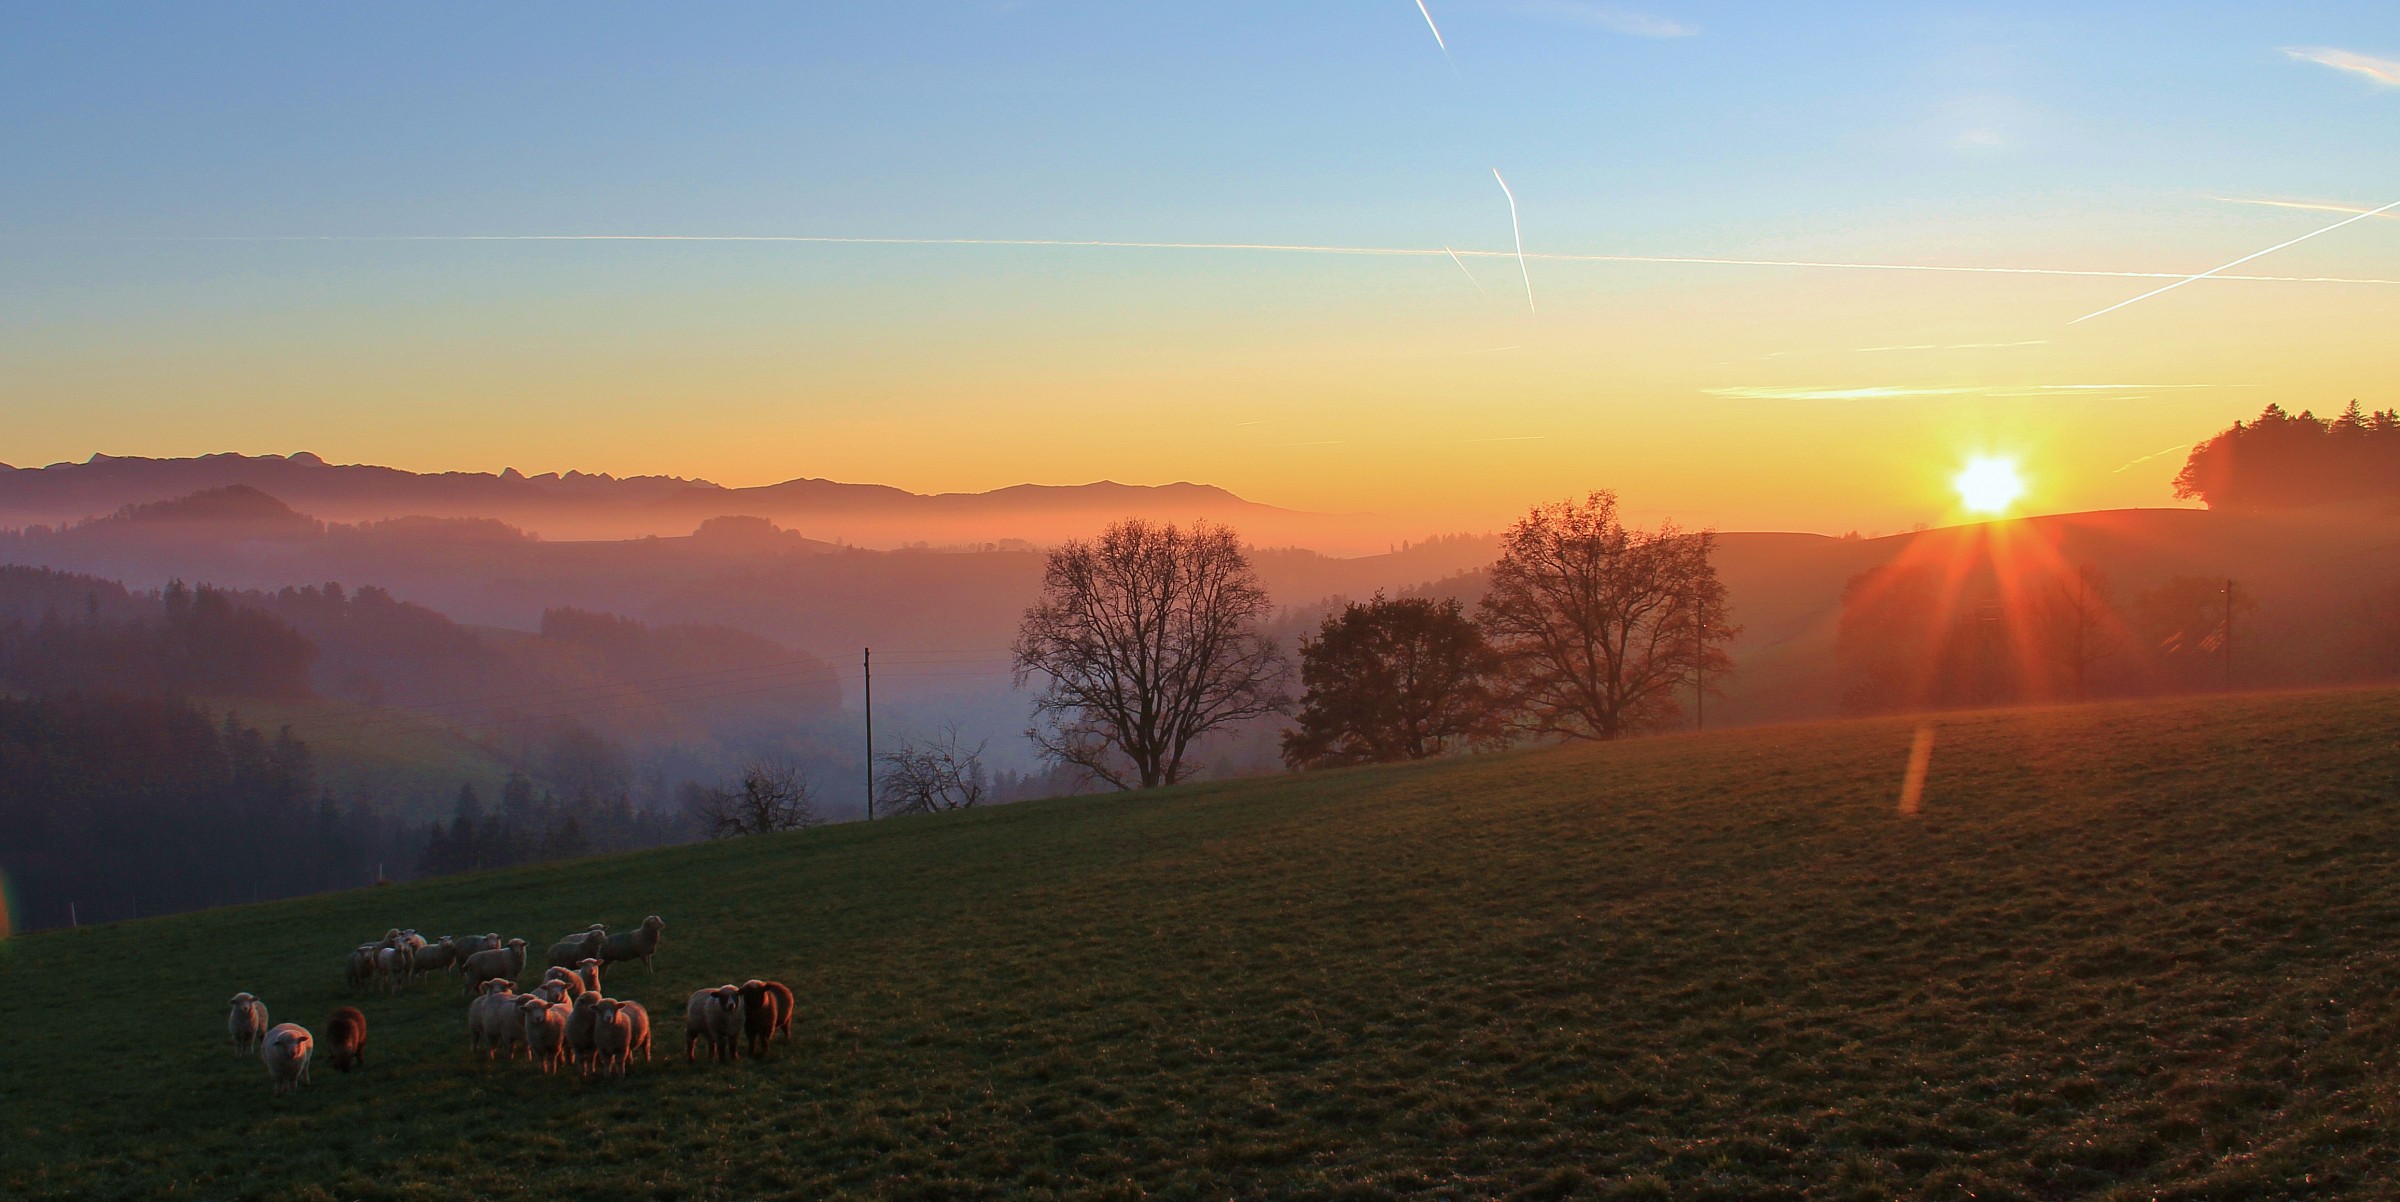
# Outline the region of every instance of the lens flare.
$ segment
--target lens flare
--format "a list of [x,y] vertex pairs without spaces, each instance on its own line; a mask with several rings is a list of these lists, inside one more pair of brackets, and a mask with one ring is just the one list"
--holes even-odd
[[1999,514],[2008,510],[2024,493],[2024,485],[2014,460],[2002,457],[1982,456],[1971,459],[1953,482],[1963,505],[1972,513]]

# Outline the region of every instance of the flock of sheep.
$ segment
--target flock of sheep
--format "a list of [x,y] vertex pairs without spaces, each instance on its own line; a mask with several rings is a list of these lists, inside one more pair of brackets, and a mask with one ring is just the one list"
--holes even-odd
[[[427,939],[411,929],[393,928],[379,941],[360,945],[349,955],[348,986],[398,994],[435,971],[456,971],[464,981],[470,1055],[513,1058],[520,1049],[547,1074],[566,1064],[590,1073],[625,1074],[636,1052],[649,1061],[652,1043],[650,1014],[639,1002],[602,996],[601,971],[605,965],[638,960],[650,970],[663,933],[664,921],[652,914],[635,930],[611,934],[600,923],[552,944],[541,983],[520,994],[516,987],[526,968],[526,940],[490,934]],[[686,1062],[694,1062],[704,1040],[714,1061],[738,1061],[745,1043],[751,1055],[763,1057],[775,1034],[789,1038],[794,993],[780,982],[756,980],[695,991],[686,1002]],[[245,991],[231,998],[228,1028],[235,1052],[260,1056],[278,1097],[306,1083],[317,1039],[294,1022],[270,1026],[267,1007]],[[336,1009],[327,1021],[327,1051],[334,1066],[344,1071],[365,1062],[366,1018],[357,1008]]]

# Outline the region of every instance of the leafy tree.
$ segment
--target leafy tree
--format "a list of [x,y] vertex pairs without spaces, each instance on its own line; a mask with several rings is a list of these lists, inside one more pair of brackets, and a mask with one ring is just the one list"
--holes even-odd
[[1054,761],[1070,764],[1122,790],[1173,784],[1190,773],[1189,750],[1199,736],[1240,721],[1280,712],[1287,706],[1282,655],[1259,627],[1270,608],[1269,598],[1232,531],[1203,521],[1187,528],[1135,518],[1112,525],[1095,541],[1069,541],[1049,554],[1041,597],[1027,612],[1014,645],[1016,683],[1044,677],[1029,737]]
[[2193,447],[2173,484],[2176,497],[2203,500],[2213,509],[2256,510],[2400,495],[2400,411],[2363,412],[2354,400],[2338,418],[2322,419],[2305,410],[2295,416],[2270,403],[2252,423],[2238,423]]
[[1668,521],[1653,532],[1627,528],[1620,522],[1615,494],[1601,489],[1578,501],[1572,499],[1538,506],[1506,532],[1478,618],[1505,666],[1512,699],[1536,732],[1601,740],[1673,724],[1681,714],[1675,691],[1704,675],[1703,683],[1730,675],[1733,661],[1722,648],[1739,630],[1726,622],[1725,590],[1712,565],[1714,533],[1685,533]]
[[1498,745],[1507,738],[1507,715],[1494,686],[1502,660],[1457,600],[1387,599],[1379,595],[1366,604],[1352,603],[1324,620],[1317,634],[1301,643],[1300,668],[1305,693],[1295,729],[1283,735],[1283,756],[1294,767],[1418,760],[1461,748]]

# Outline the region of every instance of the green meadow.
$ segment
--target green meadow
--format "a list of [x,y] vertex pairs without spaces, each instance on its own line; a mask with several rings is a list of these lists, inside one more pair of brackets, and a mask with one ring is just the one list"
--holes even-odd
[[[1921,812],[1896,811],[1915,720],[1875,720],[1752,729],[1052,801],[648,852],[16,938],[0,946],[0,1196],[11,1198],[1980,1198],[2294,1198],[2400,1193],[2400,692],[2341,691],[1938,716]],[[535,947],[597,920],[626,929],[653,912],[668,922],[655,976],[620,966],[606,989],[651,1007],[658,1055],[622,1080],[556,1075],[468,1058],[457,979],[442,974],[399,998],[344,993],[345,953],[391,926],[525,936]],[[228,1050],[224,1001],[244,989],[321,1035],[330,1009],[356,1003],[370,1021],[368,1067],[275,1099],[259,1062]],[[783,979],[800,995],[792,1039],[735,1066],[683,1063],[682,1000],[692,989],[756,976]]]

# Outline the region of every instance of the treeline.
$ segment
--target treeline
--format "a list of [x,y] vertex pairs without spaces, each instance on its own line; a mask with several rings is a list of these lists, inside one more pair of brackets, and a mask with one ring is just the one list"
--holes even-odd
[[362,885],[409,846],[411,834],[362,802],[340,805],[319,790],[309,750],[286,730],[270,738],[229,712],[218,718],[183,699],[64,697],[0,699],[0,873],[13,888],[13,924],[22,929],[129,918]]
[[539,788],[523,774],[513,774],[502,787],[496,808],[488,808],[472,783],[462,785],[451,821],[427,826],[416,867],[423,876],[436,876],[677,843],[697,836],[683,814],[675,812],[634,809],[624,791],[562,794]]
[[136,598],[116,583],[35,568],[0,566],[0,680],[24,692],[40,694],[68,692],[148,696],[199,694],[263,697],[307,697],[317,650],[309,640],[277,619],[241,604],[233,592],[174,582],[154,597]]
[[2324,420],[2305,410],[2295,416],[2270,403],[2254,422],[2239,423],[2194,447],[2173,483],[2177,498],[2202,500],[2213,509],[2251,510],[2294,507],[2366,499],[2400,497],[2400,413],[2390,409],[2365,413],[2354,401],[2337,417]]

